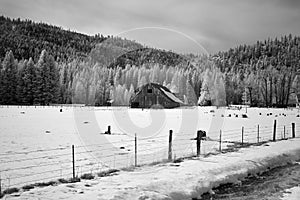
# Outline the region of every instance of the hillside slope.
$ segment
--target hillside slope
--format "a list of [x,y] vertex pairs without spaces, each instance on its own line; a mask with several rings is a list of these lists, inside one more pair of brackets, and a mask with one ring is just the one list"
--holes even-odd
[[136,49],[132,51],[127,52],[122,55],[112,63],[108,66],[111,68],[117,67],[118,66],[124,69],[127,64],[131,65],[140,66],[141,66],[145,64],[156,63],[167,66],[176,66],[180,65],[184,66],[188,66],[189,64],[187,57],[184,56],[173,52],[158,49],[148,48],[139,48],[141,49]]
[[37,60],[42,50],[45,49],[58,61],[66,61],[72,58],[79,58],[86,57],[91,50],[97,44],[106,39],[103,35],[90,36],[68,30],[65,30],[60,27],[50,25],[43,23],[37,23],[30,20],[11,19],[0,15],[0,58],[2,61],[7,51],[12,50],[16,59],[28,59],[31,57],[35,60]]
[[246,68],[257,69],[262,69],[266,68],[271,65],[277,68],[284,66],[289,68],[293,68],[300,69],[300,37],[290,35],[286,35],[279,38],[269,39],[262,41],[257,41],[257,43],[252,45],[241,45],[234,48],[231,48],[227,51],[217,53],[213,57],[218,65],[223,71],[234,70],[234,71]]

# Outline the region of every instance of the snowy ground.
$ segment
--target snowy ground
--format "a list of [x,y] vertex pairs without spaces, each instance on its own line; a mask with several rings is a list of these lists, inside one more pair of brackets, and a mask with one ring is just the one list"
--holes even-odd
[[[72,177],[72,166],[71,145],[75,145],[76,175],[104,170],[108,168],[125,168],[134,165],[134,135],[137,134],[138,152],[138,164],[143,164],[162,161],[167,158],[169,129],[173,129],[173,158],[195,155],[196,150],[194,138],[198,129],[207,131],[207,136],[212,140],[202,141],[201,154],[215,153],[219,148],[219,142],[220,129],[222,133],[222,141],[230,141],[222,143],[222,150],[236,141],[241,142],[241,129],[244,125],[244,142],[257,142],[257,128],[259,124],[259,140],[264,141],[272,138],[273,122],[277,119],[277,139],[285,137],[291,137],[291,122],[296,123],[296,133],[300,126],[300,120],[298,116],[299,110],[248,108],[247,112],[248,118],[241,118],[242,114],[246,114],[246,110],[217,109],[213,107],[206,107],[160,110],[117,108],[63,107],[63,112],[59,112],[60,107],[0,107],[0,163],[0,173],[2,181],[2,188],[15,187],[20,187],[27,184],[61,178]],[[112,130],[112,135],[103,135],[109,124]]]
[[290,189],[288,189],[284,195],[285,196],[281,199],[283,200],[299,200],[300,198],[300,186],[298,187],[294,187]]
[[[211,156],[184,160],[184,162],[178,163],[168,163],[151,166],[146,166],[138,168],[133,171],[120,171],[117,175],[95,179],[78,183],[66,184],[41,188],[36,188],[29,191],[16,194],[5,197],[8,199],[102,199],[112,199],[116,200],[125,199],[176,199],[181,200],[195,198],[200,198],[202,193],[209,192],[213,192],[212,188],[216,187],[224,183],[232,183],[239,184],[241,180],[250,174],[258,174],[264,171],[277,166],[281,166],[295,161],[300,160],[300,138],[294,139],[272,142],[259,146],[252,146],[247,148],[243,148],[236,152],[233,152]],[[290,199],[297,196],[298,188],[290,189],[293,193],[282,199]]]

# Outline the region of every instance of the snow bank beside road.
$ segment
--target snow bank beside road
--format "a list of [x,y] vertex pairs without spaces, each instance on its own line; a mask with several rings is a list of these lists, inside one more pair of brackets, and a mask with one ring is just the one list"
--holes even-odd
[[200,198],[201,194],[207,192],[223,183],[237,183],[249,174],[255,173],[259,173],[273,167],[280,166],[300,159],[300,138],[274,142],[259,146],[255,146],[241,149],[237,152],[216,155],[205,158],[202,157],[189,160],[179,163],[170,163],[138,168],[131,172],[121,172],[115,176],[100,178],[90,181],[84,181],[80,183],[60,185],[43,188],[37,188],[27,192],[23,192],[19,197],[10,196],[9,199],[19,198],[24,199],[115,199],[183,199]]
[[300,185],[299,187],[295,187],[288,190],[286,192],[284,195],[285,196],[281,199],[283,200],[299,200],[300,198]]

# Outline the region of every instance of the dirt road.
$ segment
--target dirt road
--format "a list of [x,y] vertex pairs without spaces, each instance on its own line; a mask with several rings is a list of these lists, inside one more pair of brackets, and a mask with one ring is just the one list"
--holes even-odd
[[202,199],[220,199],[243,200],[251,200],[249,199],[258,200],[262,199],[267,200],[280,200],[285,190],[300,185],[300,163],[298,162],[284,167],[280,167],[273,169],[258,176],[253,176],[249,177],[240,184],[238,185],[227,184],[214,189],[215,194],[204,194]]

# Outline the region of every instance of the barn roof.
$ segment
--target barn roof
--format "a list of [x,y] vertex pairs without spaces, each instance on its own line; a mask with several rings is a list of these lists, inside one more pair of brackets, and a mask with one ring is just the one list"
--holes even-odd
[[136,93],[136,96],[139,92],[140,94],[141,88],[148,86],[146,85],[151,85],[156,88],[160,90],[163,93],[170,99],[175,102],[180,103],[178,104],[183,104],[183,102],[178,98],[166,87],[162,85],[155,83],[148,83],[140,87]]
[[184,103],[172,93],[164,90],[165,89],[161,88],[161,91],[166,95],[172,100],[175,102],[182,104]]

